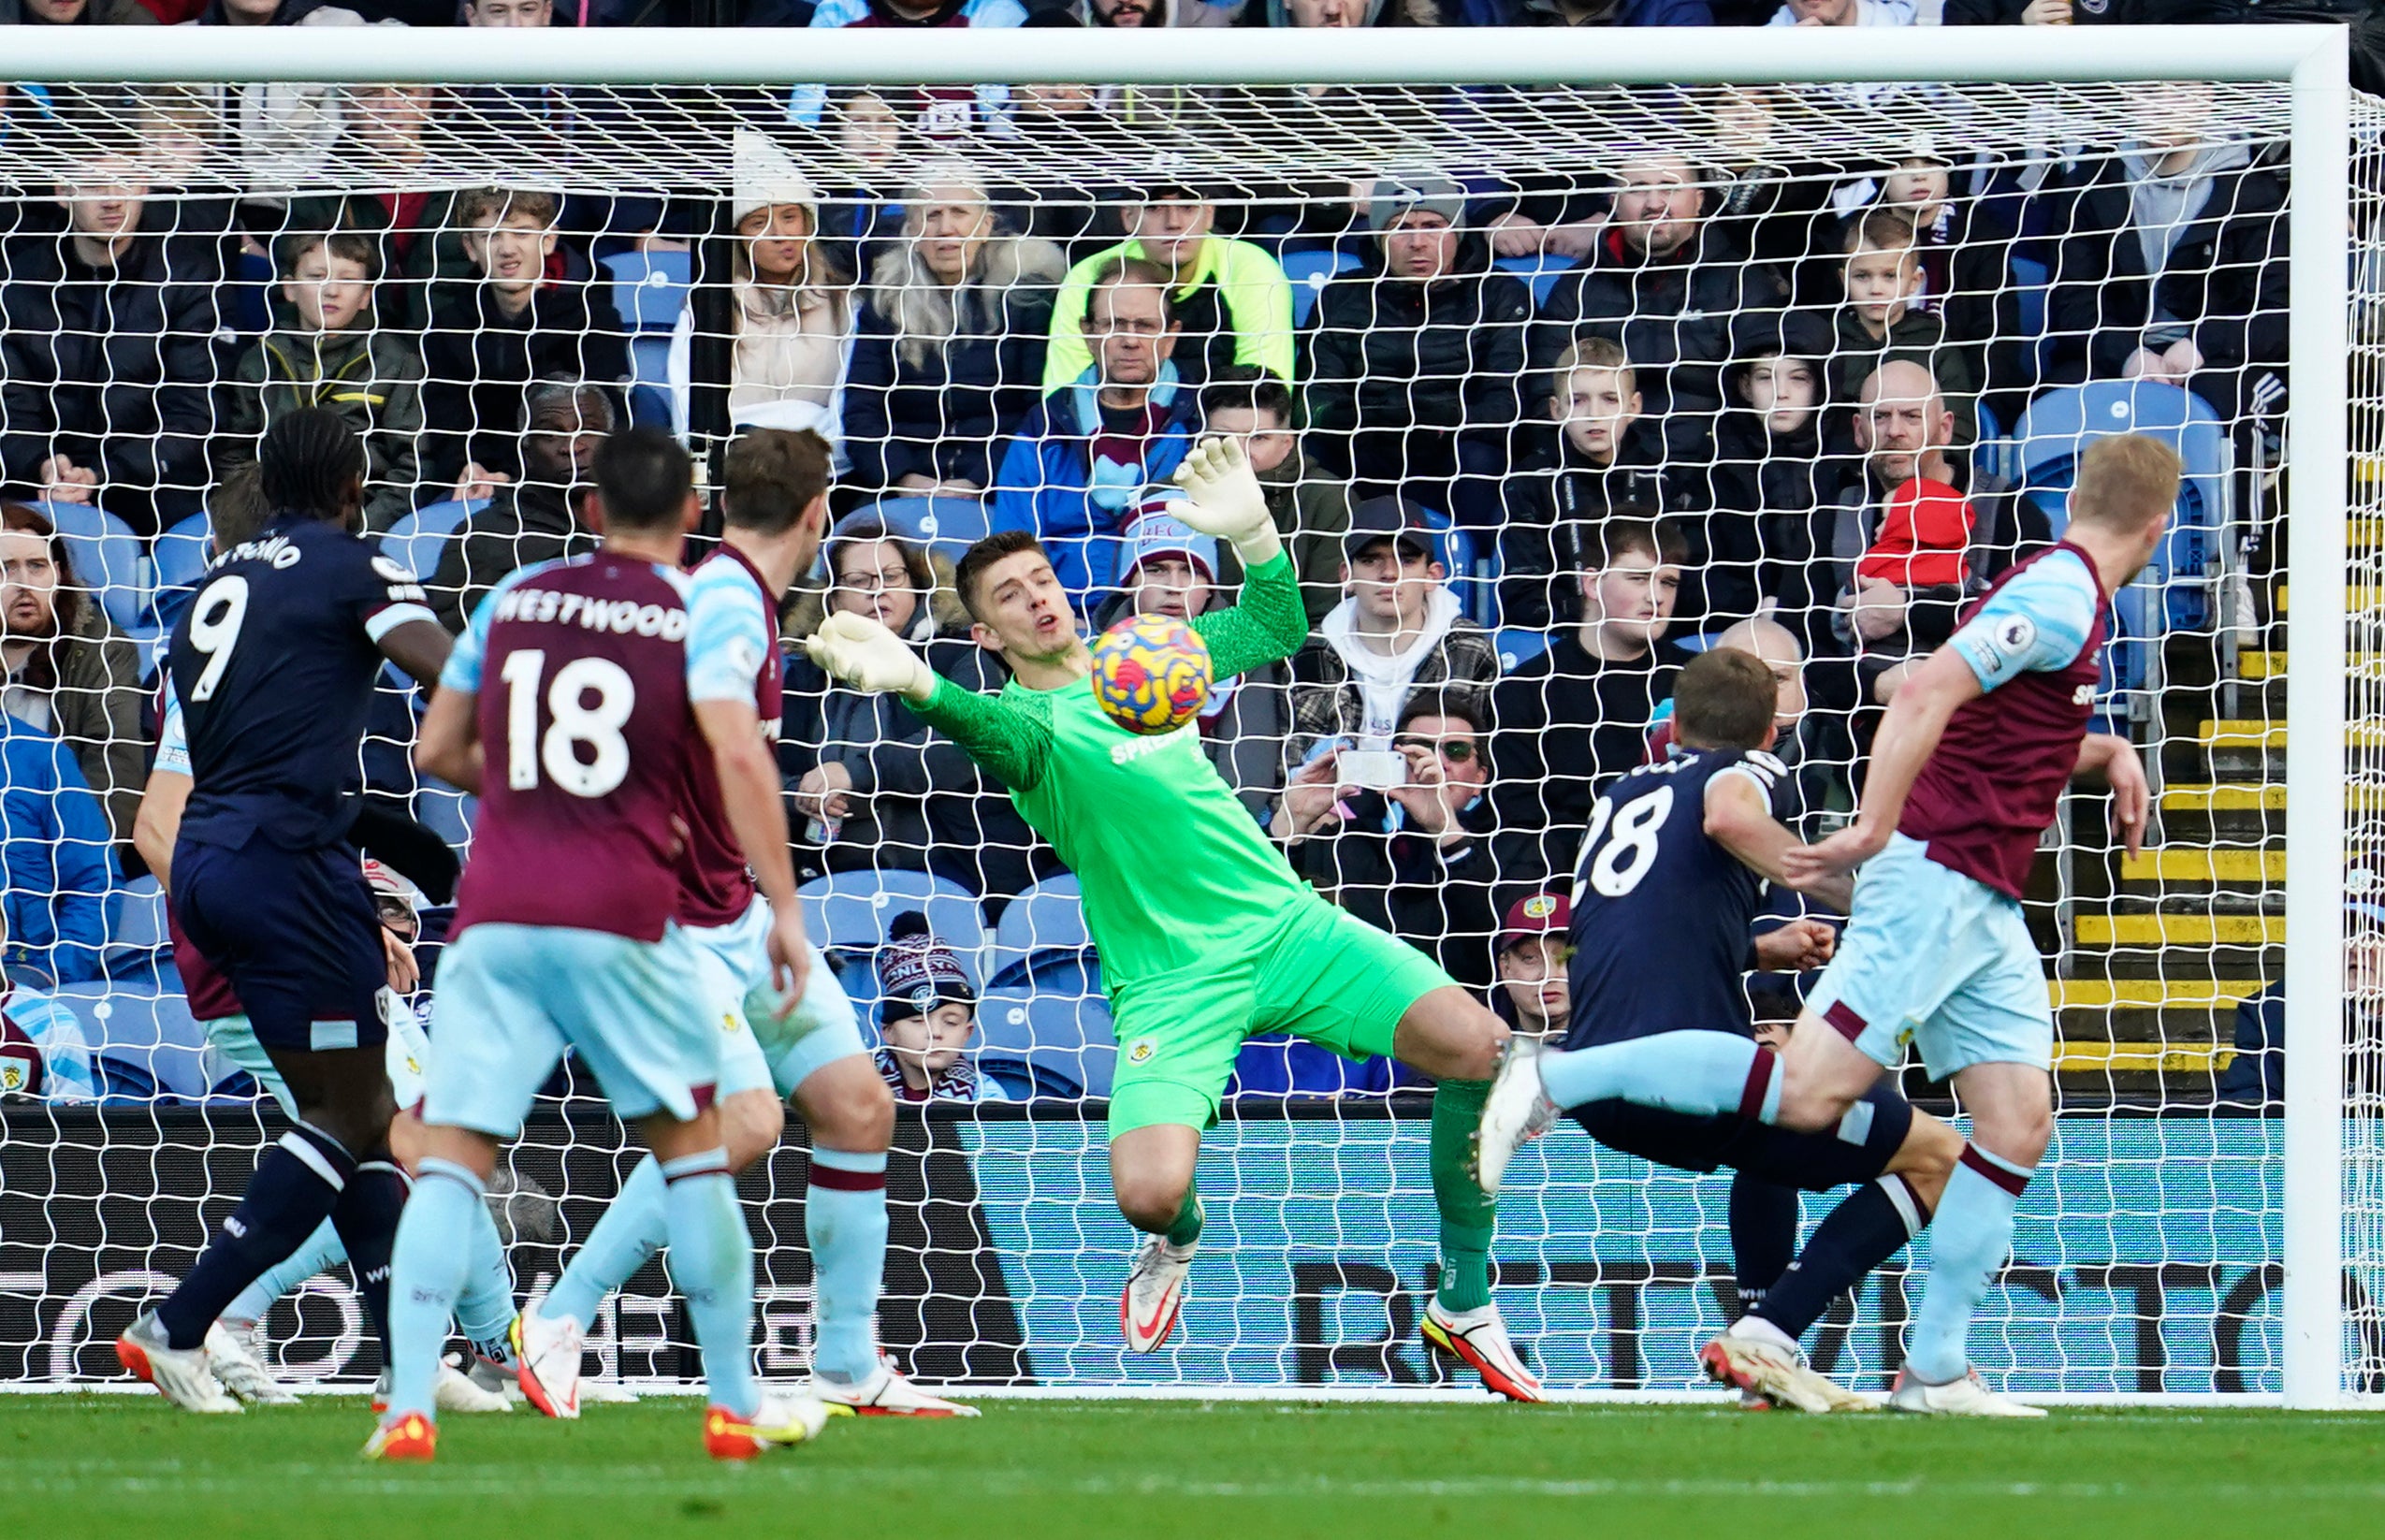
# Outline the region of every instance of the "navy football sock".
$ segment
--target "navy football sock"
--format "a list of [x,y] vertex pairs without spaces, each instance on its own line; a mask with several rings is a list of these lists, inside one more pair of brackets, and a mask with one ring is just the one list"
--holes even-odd
[[1752,1314],[1774,1325],[1794,1340],[1801,1337],[1836,1299],[1855,1289],[1869,1273],[1891,1257],[1928,1223],[1928,1212],[1899,1176],[1889,1174],[1861,1187],[1840,1202],[1817,1228],[1800,1254]]
[[252,1282],[294,1252],[331,1213],[357,1170],[353,1156],[331,1136],[302,1123],[294,1127],[265,1154],[235,1210],[225,1220],[180,1286],[156,1310],[171,1348],[184,1350],[199,1347],[210,1326]]
[[345,1247],[357,1288],[382,1341],[385,1362],[392,1347],[389,1325],[390,1262],[398,1225],[409,1188],[404,1174],[385,1156],[360,1163],[333,1211],[332,1220]]
[[1728,1197],[1728,1218],[1740,1314],[1753,1313],[1789,1267],[1796,1253],[1799,1213],[1796,1191],[1741,1173],[1735,1173]]

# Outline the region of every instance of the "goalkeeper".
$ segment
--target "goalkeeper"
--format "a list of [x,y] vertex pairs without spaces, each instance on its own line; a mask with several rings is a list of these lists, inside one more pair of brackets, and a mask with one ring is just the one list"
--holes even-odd
[[[1077,876],[1113,1010],[1119,1055],[1109,1110],[1113,1188],[1124,1216],[1144,1233],[1121,1297],[1121,1328],[1132,1351],[1153,1352],[1171,1334],[1203,1221],[1194,1179],[1198,1153],[1245,1037],[1286,1031],[1355,1058],[1389,1054],[1441,1081],[1432,1110],[1432,1174],[1442,1218],[1443,1279],[1422,1327],[1431,1344],[1476,1370],[1489,1388],[1514,1401],[1541,1400],[1538,1383],[1515,1352],[1491,1298],[1487,1265],[1493,1208],[1470,1173],[1470,1137],[1506,1028],[1423,954],[1334,908],[1296,878],[1186,730],[1154,738],[1130,734],[1102,713],[1087,682],[1092,661],[1061,583],[1034,538],[1013,531],[978,543],[959,561],[955,583],[979,644],[1001,655],[1012,680],[991,699],[944,680],[880,624],[852,614],[832,615],[807,645],[813,661],[853,689],[892,692],[1006,784],[1021,814]],[[1221,679],[1289,656],[1305,641],[1306,622],[1296,575],[1239,443],[1212,438],[1194,450],[1175,478],[1191,500],[1174,510],[1187,526],[1231,542],[1246,571],[1241,604],[1195,618]]]

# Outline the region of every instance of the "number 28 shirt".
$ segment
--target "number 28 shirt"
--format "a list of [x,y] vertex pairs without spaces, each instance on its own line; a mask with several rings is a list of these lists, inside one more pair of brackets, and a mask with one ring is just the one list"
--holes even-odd
[[442,688],[474,691],[485,764],[473,855],[459,884],[457,930],[496,923],[601,931],[647,941],[661,939],[676,905],[681,828],[675,815],[689,758],[705,750],[691,711],[691,685],[705,663],[689,646],[688,576],[673,569],[602,552],[520,570],[487,595],[444,666]]

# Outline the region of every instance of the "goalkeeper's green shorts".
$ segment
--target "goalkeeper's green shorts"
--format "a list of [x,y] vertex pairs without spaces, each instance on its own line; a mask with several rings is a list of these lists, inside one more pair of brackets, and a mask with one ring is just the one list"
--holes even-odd
[[1221,942],[1214,955],[1198,965],[1120,985],[1112,998],[1118,1053],[1108,1117],[1110,1136],[1156,1124],[1205,1128],[1214,1123],[1242,1045],[1253,1034],[1288,1033],[1353,1059],[1391,1055],[1398,1023],[1418,997],[1453,981],[1427,955],[1312,895],[1288,908],[1266,936]]

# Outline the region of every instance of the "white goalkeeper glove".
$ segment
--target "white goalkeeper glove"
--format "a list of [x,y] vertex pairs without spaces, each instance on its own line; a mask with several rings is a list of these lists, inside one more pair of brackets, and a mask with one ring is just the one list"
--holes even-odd
[[880,622],[854,614],[840,612],[829,616],[804,646],[811,661],[846,686],[867,692],[894,692],[914,702],[924,701],[934,690],[938,677],[923,661]]
[[1174,483],[1187,494],[1188,501],[1173,504],[1170,511],[1190,528],[1230,543],[1246,569],[1258,567],[1280,554],[1282,545],[1262,490],[1238,439],[1210,436],[1196,445],[1174,474]]

